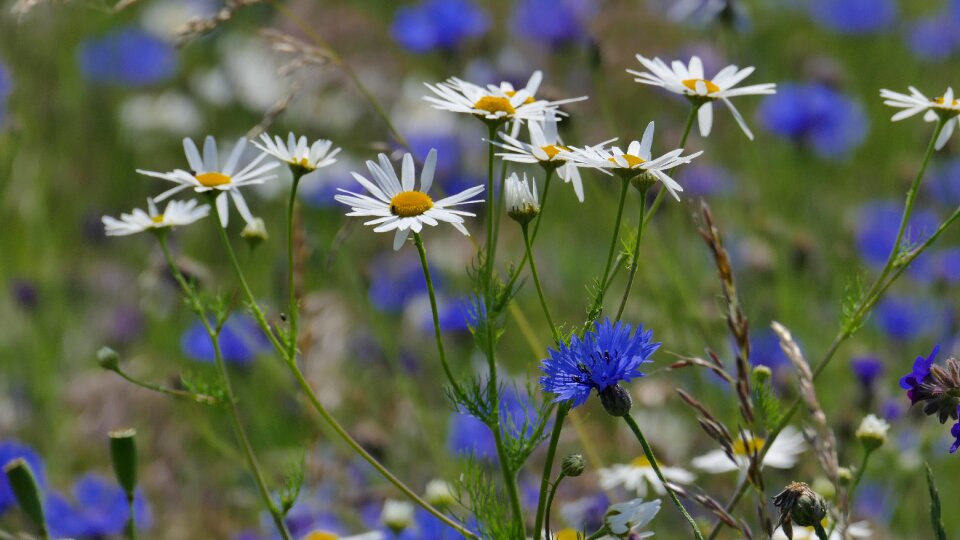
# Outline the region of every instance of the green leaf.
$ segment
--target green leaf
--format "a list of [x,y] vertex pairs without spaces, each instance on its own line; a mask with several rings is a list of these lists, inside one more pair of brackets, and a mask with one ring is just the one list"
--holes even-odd
[[947,538],[944,525],[941,518],[941,503],[930,465],[925,463],[926,476],[931,500],[930,510],[931,520],[935,535],[937,540],[946,540]]

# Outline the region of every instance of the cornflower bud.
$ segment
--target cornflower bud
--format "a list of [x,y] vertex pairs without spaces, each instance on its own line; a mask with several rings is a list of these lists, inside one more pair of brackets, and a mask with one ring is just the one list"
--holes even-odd
[[561,463],[561,470],[563,474],[569,477],[577,477],[581,475],[585,468],[585,462],[584,457],[580,454],[571,454],[564,458]]

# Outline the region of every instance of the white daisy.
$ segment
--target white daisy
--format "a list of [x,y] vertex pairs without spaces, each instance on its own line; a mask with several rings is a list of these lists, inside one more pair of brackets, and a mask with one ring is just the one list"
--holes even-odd
[[[542,72],[537,69],[531,76],[526,85],[522,90],[529,96],[527,101],[534,102],[539,101],[536,96],[543,78]],[[502,81],[498,86],[488,85],[491,90],[498,90],[503,92],[508,96],[513,96],[518,92],[510,82],[506,81]],[[551,106],[549,109],[563,116],[564,112],[556,110],[557,106],[563,104],[586,100],[588,96],[581,96],[579,97],[549,102]],[[511,134],[515,139],[518,136],[521,122],[514,122],[510,130]]]
[[[640,497],[646,496],[649,484],[658,495],[665,495],[666,491],[655,471],[646,457],[641,456],[626,464],[615,464],[608,468],[602,468],[598,470],[600,487],[605,490],[611,490],[622,485],[626,490],[635,492]],[[660,468],[665,478],[671,483],[688,484],[694,481],[696,477],[693,473],[678,467],[667,467],[661,465]]]
[[910,85],[910,95],[900,93],[885,89],[881,89],[880,94],[885,99],[884,104],[895,108],[905,109],[895,114],[890,119],[894,122],[908,118],[924,112],[924,120],[928,122],[935,121],[939,118],[944,120],[945,124],[935,144],[935,148],[939,150],[943,148],[951,136],[956,126],[960,124],[960,101],[956,97],[952,88],[948,87],[943,95],[932,100]]
[[154,201],[147,198],[148,211],[146,212],[138,208],[129,213],[121,214],[120,219],[109,216],[102,217],[106,236],[122,236],[134,234],[150,230],[157,230],[187,225],[205,217],[209,214],[210,209],[209,205],[197,206],[197,201],[169,201],[163,213],[159,213]]
[[329,140],[320,139],[310,144],[305,136],[296,137],[291,131],[285,143],[279,135],[272,138],[266,133],[261,134],[259,142],[253,141],[254,145],[264,152],[286,163],[293,168],[297,168],[304,173],[304,180],[318,169],[331,165],[336,162],[335,156],[340,152],[341,148],[335,148],[331,150],[333,143]]
[[635,82],[662,87],[672,92],[686,96],[699,105],[698,119],[701,136],[707,137],[711,131],[713,120],[712,100],[721,100],[730,110],[738,124],[750,140],[753,140],[753,135],[736,107],[730,102],[729,98],[744,95],[774,94],[776,86],[773,82],[737,88],[735,86],[754,72],[754,66],[741,69],[734,65],[727,66],[721,70],[711,79],[705,78],[702,62],[698,56],[692,56],[688,66],[677,60],[669,66],[659,58],[649,59],[639,54],[635,57],[649,72],[630,70],[626,71],[635,76]]
[[[722,449],[715,450],[693,459],[691,464],[698,469],[711,473],[720,473],[738,470],[745,470],[749,464],[749,455],[761,448],[765,443],[764,439],[753,436],[750,432],[745,432],[746,445],[740,438],[736,438],[733,447],[735,460],[731,459]],[[791,426],[787,426],[774,441],[763,459],[763,466],[781,469],[790,469],[796,464],[798,455],[805,451],[806,443],[802,433]]]
[[[872,538],[873,534],[869,522],[865,521],[851,523],[847,528],[847,538]],[[792,529],[793,531],[793,540],[818,540],[814,527],[804,527],[794,524]],[[773,540],[788,540],[788,538],[781,528],[777,528],[772,537]],[[828,535],[828,540],[844,540],[838,528]],[[830,522],[826,517],[821,524],[825,531],[829,531],[830,526]]]
[[[558,105],[581,99],[577,98],[552,102],[544,100],[538,100],[526,89],[514,90],[510,83],[503,83],[499,86],[489,85],[485,88],[455,77],[443,82],[435,84],[424,83],[436,95],[423,97],[437,109],[474,115],[488,122],[543,120],[545,110],[556,110]],[[538,71],[531,80],[535,89],[539,84]]]
[[436,226],[439,221],[448,222],[465,235],[470,235],[463,225],[463,216],[475,216],[469,212],[450,209],[458,205],[484,202],[473,198],[484,190],[482,184],[434,202],[427,193],[432,184],[437,158],[434,148],[427,156],[421,173],[419,190],[415,189],[415,173],[413,156],[408,153],[404,155],[402,165],[402,179],[398,177],[388,157],[384,154],[379,154],[379,164],[367,160],[367,166],[373,178],[372,182],[360,174],[352,173],[353,177],[362,185],[371,196],[338,189],[342,193],[335,196],[336,201],[352,207],[348,216],[364,216],[377,218],[363,224],[375,225],[374,232],[397,231],[394,240],[394,249],[398,250],[411,232],[419,233],[424,225]]
[[665,172],[679,165],[688,163],[703,153],[702,151],[682,157],[683,149],[676,149],[656,158],[652,157],[651,149],[654,130],[654,122],[649,122],[641,141],[632,141],[625,152],[615,145],[605,149],[602,145],[579,148],[572,148],[570,158],[584,166],[592,167],[608,174],[615,173],[625,178],[640,177],[649,181],[660,181],[675,199],[680,200],[678,193],[683,191],[682,187]]
[[389,499],[384,502],[380,518],[383,523],[395,533],[398,533],[410,527],[413,522],[414,516],[414,508],[413,504],[407,501],[401,501]]
[[627,502],[611,505],[604,518],[605,524],[614,535],[619,538],[624,538],[629,534],[631,538],[644,538],[654,536],[652,532],[637,533],[633,532],[634,529],[644,527],[652,521],[659,511],[661,504],[660,500],[645,502],[639,498]]
[[261,154],[241,168],[239,164],[247,139],[240,138],[225,161],[220,162],[216,142],[212,136],[206,136],[202,157],[193,141],[189,137],[183,140],[184,149],[191,171],[177,169],[171,172],[158,172],[137,169],[138,173],[174,182],[178,185],[155,198],[157,203],[180,191],[191,187],[198,193],[214,190],[222,191],[215,199],[222,226],[226,227],[228,223],[228,193],[237,209],[248,224],[254,219],[238,187],[259,184],[276,177],[265,173],[279,166],[277,161],[257,166],[268,154]]
[[[506,161],[525,163],[537,163],[545,170],[556,170],[558,175],[567,183],[572,183],[576,195],[579,201],[583,203],[584,197],[582,180],[578,168],[578,163],[571,160],[570,148],[563,145],[558,133],[555,111],[546,111],[543,122],[533,121],[528,122],[528,127],[531,143],[526,143],[517,139],[515,135],[500,133],[503,143],[493,141],[492,143],[508,151],[496,154]],[[598,144],[602,146],[613,142],[617,139],[611,139]]]
[[[527,224],[540,212],[540,205],[538,197],[536,182],[533,177],[528,184],[527,174],[523,173],[523,181],[514,171],[505,181],[505,201],[508,215],[515,220],[522,224]],[[530,186],[532,182],[532,190]]]

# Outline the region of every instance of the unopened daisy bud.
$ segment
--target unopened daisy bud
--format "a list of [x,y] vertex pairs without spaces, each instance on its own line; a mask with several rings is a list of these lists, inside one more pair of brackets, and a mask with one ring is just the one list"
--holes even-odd
[[44,512],[36,479],[28,463],[22,458],[17,458],[6,463],[3,467],[3,471],[8,481],[10,488],[18,503],[25,513],[41,531],[46,531]]
[[852,483],[853,479],[853,471],[848,467],[839,467],[837,470],[838,480],[838,484],[842,486],[848,486]]
[[788,538],[792,538],[792,524],[806,527],[818,526],[827,514],[826,504],[823,498],[806,484],[801,482],[792,482],[780,493],[773,498],[774,504],[780,511],[779,524]]
[[768,366],[762,365],[758,365],[753,368],[752,372],[756,382],[761,384],[769,380],[772,376],[772,370]]
[[887,432],[891,426],[886,421],[872,414],[868,414],[862,421],[856,432],[856,437],[860,440],[867,452],[871,452],[884,444],[887,438]]
[[105,370],[114,371],[118,371],[120,358],[118,353],[110,347],[103,346],[97,352],[97,357],[99,365]]
[[531,178],[533,185],[532,192],[525,173],[524,173],[522,182],[516,173],[512,173],[506,180],[505,189],[505,197],[508,215],[513,219],[522,225],[529,223],[540,211],[540,207],[535,180]]
[[254,248],[269,238],[264,221],[260,218],[254,218],[253,220],[249,221],[240,233],[241,237],[245,239],[251,248]]
[[643,194],[657,183],[658,179],[654,174],[647,171],[644,171],[630,178],[631,184]]
[[136,433],[135,429],[122,429],[109,432],[111,458],[115,474],[119,484],[124,490],[128,498],[133,497],[137,482],[137,452],[135,440]]
[[564,458],[561,463],[561,470],[563,474],[569,477],[577,477],[581,475],[585,468],[585,462],[584,457],[580,454],[571,454]]
[[434,479],[427,483],[425,493],[425,498],[428,503],[439,508],[447,507],[453,504],[456,500],[452,486],[446,481],[439,479]]
[[412,524],[414,515],[414,508],[411,503],[403,501],[389,500],[385,501],[381,515],[382,522],[396,534],[398,534],[407,528]]
[[836,489],[833,482],[825,476],[817,476],[814,480],[811,487],[814,491],[822,495],[828,499],[833,499],[836,494]]
[[602,404],[604,408],[610,415],[618,417],[626,416],[629,412],[632,406],[632,399],[628,391],[620,385],[616,384],[608,387],[599,393]]

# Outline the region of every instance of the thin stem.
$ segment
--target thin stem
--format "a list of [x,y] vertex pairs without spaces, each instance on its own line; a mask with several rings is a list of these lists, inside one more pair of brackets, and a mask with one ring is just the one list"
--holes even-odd
[[532,252],[530,235],[528,231],[528,223],[521,226],[523,234],[527,257],[529,259],[531,272],[537,291],[540,303],[554,339],[556,343],[560,343],[561,339],[556,326],[553,321],[545,298],[535,262],[534,256]]
[[486,185],[487,201],[486,229],[487,235],[485,244],[484,263],[485,291],[488,300],[492,299],[492,295],[493,253],[492,254],[494,234],[493,229],[494,221],[497,210],[493,186],[494,146],[491,141],[495,140],[498,126],[491,122],[488,125],[488,176]]
[[[549,485],[556,449],[562,429],[564,420],[569,407],[567,403],[563,403],[558,406],[555,420],[548,448],[542,476],[539,495],[535,522],[534,535],[534,540],[540,540],[542,531],[544,526],[545,514],[549,514],[549,503],[546,499],[547,486]],[[549,517],[546,518],[547,527],[549,528]],[[547,537],[549,539],[549,533]]]
[[619,321],[621,318],[631,291],[632,287],[637,271],[639,255],[639,248],[641,239],[644,229],[644,225],[646,221],[645,206],[646,208],[646,190],[641,190],[640,214],[636,236],[627,284],[620,303],[615,320]]
[[691,527],[697,540],[703,540],[703,536],[693,518],[687,511],[673,489],[669,485],[662,472],[650,446],[645,438],[636,422],[630,414],[628,414],[622,417],[642,446],[645,456],[673,502]]
[[600,283],[601,288],[596,301],[597,307],[602,308],[604,294],[606,289],[605,285],[607,281],[614,256],[617,250],[618,241],[626,195],[630,182],[627,178],[621,179],[621,189],[615,221],[608,253],[605,266]]
[[551,540],[552,536],[550,526],[550,517],[552,505],[557,491],[562,480],[567,476],[562,470],[561,472],[556,480],[551,487],[545,506],[545,517],[546,539]]
[[136,540],[137,537],[135,519],[135,498],[132,493],[127,496],[129,515],[127,525],[127,536],[129,540]]
[[828,540],[828,536],[820,523],[815,523],[814,526],[815,531],[819,540]]
[[520,501],[516,475],[509,463],[499,423],[499,410],[497,416],[497,425],[491,426],[494,436],[499,460],[504,478],[506,488],[514,519],[524,538],[526,537],[524,523],[522,507]]
[[[684,149],[698,112],[702,104],[692,104],[691,108],[688,114],[685,125],[678,147]],[[665,197],[667,190],[661,186],[658,193],[644,219],[644,225],[648,224],[656,212]]]
[[437,303],[433,284],[430,273],[424,245],[420,234],[415,232],[413,236],[419,255],[428,290],[433,319],[433,323],[435,332],[435,338],[441,363],[447,378],[452,387],[453,391],[458,395],[462,393],[459,385],[453,375],[446,358],[439,318]]
[[219,403],[217,399],[212,396],[201,394],[197,394],[187,391],[169,388],[135,378],[124,371],[116,368],[115,372],[124,379],[133,384],[151,391],[179,398],[189,399],[198,403],[211,404],[215,404]]
[[[223,380],[224,389],[227,396],[228,408],[234,433],[242,449],[249,468],[256,483],[262,499],[270,514],[278,531],[285,540],[293,540],[283,520],[283,515],[272,499],[262,472],[240,418],[237,402],[219,343],[219,327],[214,330],[207,317],[201,314],[200,319],[205,329],[213,347],[216,366]],[[189,287],[173,261],[163,235],[158,235],[162,250],[185,294],[191,302],[200,305],[193,290]],[[228,242],[217,215],[215,227],[220,231],[225,242]]]
[[[545,168],[545,180],[543,192],[540,201],[540,211],[536,217],[530,242],[532,246],[536,239],[541,223],[548,198],[547,198],[555,168]],[[525,252],[520,262],[510,276],[503,291],[510,291],[524,268],[528,260],[528,256]],[[502,309],[502,305],[498,305],[497,310]]]
[[288,348],[287,356],[294,359],[297,353],[299,309],[299,305],[297,297],[297,288],[295,284],[294,219],[297,189],[304,170],[298,167],[291,167],[293,175],[293,181],[290,193],[287,215],[288,284],[289,292],[289,325]]
[[497,210],[495,216],[493,234],[493,241],[491,251],[491,265],[493,266],[498,246],[500,228],[502,217],[505,212],[503,210],[504,206],[506,171],[507,164],[505,160],[501,160],[501,167],[499,183],[499,189],[497,199]]

